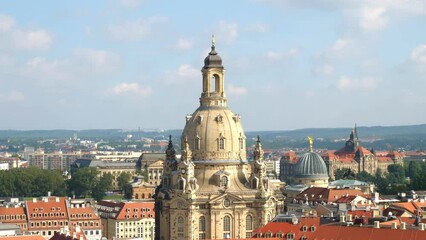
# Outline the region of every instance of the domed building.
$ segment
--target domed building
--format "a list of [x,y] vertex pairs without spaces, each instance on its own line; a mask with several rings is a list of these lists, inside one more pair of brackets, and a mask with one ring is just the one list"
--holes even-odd
[[300,159],[297,163],[294,170],[295,174],[294,175],[295,182],[299,184],[304,184],[309,186],[324,187],[328,187],[328,179],[329,179],[327,166],[326,166],[325,162],[319,154],[311,151],[310,152],[303,154]]
[[242,238],[251,237],[253,230],[264,225],[283,209],[283,197],[279,190],[271,188],[267,176],[261,143],[259,138],[255,148],[253,163],[249,163],[246,157],[246,139],[239,115],[233,113],[227,106],[227,101],[224,84],[224,69],[221,58],[215,49],[213,40],[211,50],[205,59],[202,71],[202,89],[199,106],[192,115],[186,116],[186,122],[182,135],[182,155],[180,159],[176,159],[176,154],[170,139],[166,154],[161,185],[156,190],[156,239],[164,240],[173,239],[209,239]]

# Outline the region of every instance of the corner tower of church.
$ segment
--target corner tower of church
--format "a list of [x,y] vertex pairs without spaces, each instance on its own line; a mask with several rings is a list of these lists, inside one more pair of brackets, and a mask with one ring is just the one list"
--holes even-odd
[[200,99],[200,105],[192,115],[186,116],[186,122],[182,135],[182,157],[178,160],[171,139],[166,154],[161,185],[156,190],[156,239],[162,240],[169,239],[181,240],[186,239],[209,239],[242,238],[251,237],[253,230],[264,225],[283,209],[283,198],[279,190],[273,187],[267,177],[262,147],[259,138],[255,147],[253,163],[249,163],[246,158],[246,140],[239,116],[235,114],[228,108],[224,85],[224,68],[222,64],[222,60],[215,49],[214,41],[212,41],[211,51],[204,61],[204,65],[202,69],[202,91]]

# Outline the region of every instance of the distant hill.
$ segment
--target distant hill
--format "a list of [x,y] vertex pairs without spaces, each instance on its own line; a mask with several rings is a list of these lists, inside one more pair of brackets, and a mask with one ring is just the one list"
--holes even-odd
[[[316,138],[344,138],[348,137],[351,132],[352,128],[307,128],[303,129],[284,131],[262,131],[246,132],[246,135],[251,137],[258,135],[265,137],[279,137],[295,139],[305,138],[308,136],[313,136]],[[426,136],[426,124],[422,124],[420,125],[396,126],[387,126],[357,127],[358,137],[361,138],[375,137],[379,138],[384,137],[400,135],[409,135]]]
[[[179,138],[182,133],[182,129],[173,130],[143,131],[115,129],[101,129],[75,130],[57,129],[59,130],[0,130],[0,138],[41,138],[45,139],[54,138],[71,138],[75,133],[80,138],[106,138],[104,139],[125,137],[129,134],[131,134],[135,137],[141,136],[150,137],[162,136],[166,138],[170,134],[175,138]],[[298,139],[306,138],[308,136],[314,136],[314,138],[347,138],[351,132],[351,128],[305,128],[307,129],[302,129],[282,131],[254,131],[246,132],[247,137],[255,137],[258,135],[264,138],[275,138]],[[361,138],[375,137],[379,138],[391,136],[405,135],[416,136],[426,136],[426,124],[420,125],[398,126],[387,126],[357,127],[358,136]]]

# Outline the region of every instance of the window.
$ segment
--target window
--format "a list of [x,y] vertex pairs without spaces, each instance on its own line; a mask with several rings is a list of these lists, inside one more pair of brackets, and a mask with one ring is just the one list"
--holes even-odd
[[199,219],[199,231],[203,232],[206,231],[206,220],[204,216],[201,216]]
[[246,218],[246,230],[253,230],[253,217],[251,215],[247,215]]
[[179,190],[183,190],[184,188],[184,181],[185,180],[182,179],[178,180],[178,188]]
[[293,240],[294,238],[294,233],[288,233],[287,236],[287,240]]
[[227,187],[228,185],[228,178],[226,176],[222,176],[221,179],[221,187]]
[[179,216],[181,217],[178,217],[177,222],[177,228],[178,236],[178,240],[183,240],[184,238],[184,221],[183,217]]
[[218,148],[219,146],[219,150],[224,150],[225,148],[225,140],[222,136],[221,139],[220,137],[218,142],[219,142],[218,146],[219,144]]
[[178,233],[183,233],[184,231],[184,221],[183,217],[179,216],[181,217],[178,217],[177,228]]
[[252,232],[246,232],[246,238],[251,238],[252,236]]
[[266,233],[265,234],[265,238],[271,238],[272,236],[273,235],[269,232],[268,232]]
[[311,230],[313,233],[316,229],[315,226],[311,226]]
[[223,231],[226,232],[230,232],[231,228],[231,220],[230,216],[225,216],[223,220]]
[[302,231],[305,232],[307,231],[307,226],[305,225],[302,227]]
[[203,233],[199,233],[199,239],[206,239],[206,233],[202,232]]
[[194,144],[195,150],[199,150],[200,148],[200,139],[197,135],[196,138],[194,140]]
[[239,141],[240,149],[244,149],[244,139],[243,138],[239,138]]

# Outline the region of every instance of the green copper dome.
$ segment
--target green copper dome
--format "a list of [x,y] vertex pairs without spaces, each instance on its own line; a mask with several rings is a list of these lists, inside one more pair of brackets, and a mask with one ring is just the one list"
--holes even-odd
[[319,154],[312,152],[308,152],[303,155],[298,162],[295,167],[295,177],[300,178],[329,178],[328,173],[328,171],[325,163],[321,156]]

